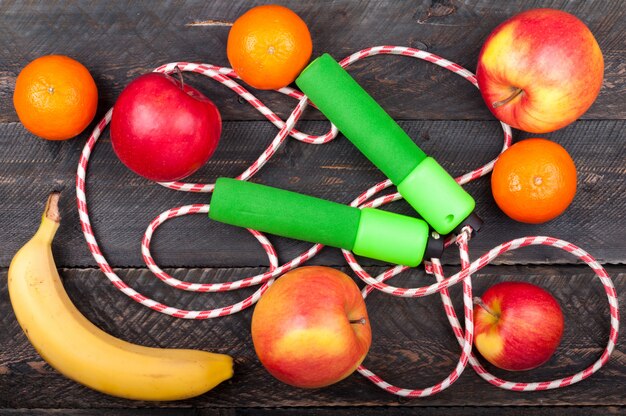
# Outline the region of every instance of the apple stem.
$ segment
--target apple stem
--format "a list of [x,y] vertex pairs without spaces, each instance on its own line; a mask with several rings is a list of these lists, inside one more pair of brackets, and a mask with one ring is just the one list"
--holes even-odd
[[175,68],[175,72],[178,74],[181,86],[181,89],[184,90],[184,82],[183,75],[181,70],[177,65]]
[[480,297],[474,297],[473,299],[473,303],[477,305],[483,309],[495,318],[496,318],[500,317],[495,312],[484,303]]
[[518,96],[520,94],[524,91],[520,88],[516,88],[510,96],[503,100],[495,102],[492,104],[493,108],[498,108],[508,103]]
[[365,325],[366,321],[366,320],[363,316],[362,318],[353,320],[349,320],[350,324],[358,324]]

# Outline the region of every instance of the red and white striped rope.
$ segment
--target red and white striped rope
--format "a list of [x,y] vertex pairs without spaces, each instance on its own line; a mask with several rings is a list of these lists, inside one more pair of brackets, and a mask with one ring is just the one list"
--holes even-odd
[[[462,270],[451,277],[445,279],[440,261],[436,258],[426,263],[426,270],[434,274],[438,282],[428,286],[416,288],[403,288],[386,285],[385,281],[407,269],[407,266],[395,266],[374,278],[362,269],[352,254],[344,250],[344,256],[353,270],[367,285],[363,291],[364,298],[375,289],[395,296],[418,297],[440,292],[444,309],[462,350],[458,364],[451,374],[438,384],[421,390],[398,388],[384,381],[363,366],[357,370],[380,387],[392,393],[408,397],[423,397],[435,394],[450,386],[461,374],[468,362],[481,377],[498,387],[518,391],[541,390],[560,387],[575,383],[591,375],[606,363],[615,346],[619,325],[617,296],[610,278],[602,267],[588,254],[574,245],[552,237],[526,237],[501,244],[470,264],[467,246],[471,234],[466,231],[445,241],[447,246],[456,243],[459,248]],[[557,247],[572,253],[590,266],[601,280],[608,297],[611,316],[611,330],[607,346],[600,359],[587,369],[570,377],[543,383],[515,383],[502,380],[488,373],[471,353],[473,338],[473,313],[471,275],[505,252],[529,245],[540,245]],[[228,291],[260,284],[262,285],[253,295],[235,304],[211,310],[189,311],[162,304],[141,294],[122,281],[113,270],[100,250],[89,219],[86,195],[86,174],[90,155],[99,137],[110,121],[113,109],[110,109],[94,130],[82,152],[77,171],[77,203],[82,229],[89,249],[102,271],[119,290],[141,304],[159,312],[183,319],[207,319],[235,313],[254,304],[279,275],[303,264],[318,253],[324,247],[317,244],[280,267],[274,248],[264,235],[254,230],[249,230],[259,242],[267,254],[270,266],[267,272],[235,281],[222,283],[193,283],[182,281],[167,274],[158,267],[150,252],[150,241],[157,228],[168,219],[191,214],[207,214],[210,208],[209,204],[195,204],[167,210],[154,219],[147,228],[141,246],[142,254],[148,267],[159,279],[176,288],[189,291],[206,292]],[[318,136],[305,134],[294,128],[308,103],[306,95],[291,88],[283,88],[278,91],[299,101],[285,122],[246,89],[234,80],[238,78],[232,69],[206,64],[176,62],[160,66],[155,72],[171,73],[178,70],[199,73],[213,79],[231,89],[247,101],[280,130],[262,154],[237,179],[246,180],[255,175],[276,152],[288,136],[309,144],[324,144],[334,139],[338,132],[332,123],[328,132]],[[340,61],[343,67],[370,56],[381,54],[393,54],[421,59],[438,65],[461,76],[477,87],[475,75],[459,65],[427,52],[412,48],[393,46],[378,46],[359,51]],[[360,207],[378,207],[402,198],[398,192],[370,199],[393,184],[386,179],[363,192],[350,205]],[[462,329],[454,310],[447,287],[463,281],[463,293],[465,330]],[[171,189],[192,192],[212,192],[215,184],[168,182],[160,184]],[[491,171],[496,159],[455,179],[461,185],[485,175]],[[501,123],[504,135],[503,152],[511,145],[512,137],[510,126]]]
[[[465,324],[465,332],[458,325],[454,332],[460,339],[460,343],[462,351],[456,366],[452,372],[442,381],[432,386],[422,389],[410,389],[397,387],[385,381],[362,365],[357,368],[357,371],[379,387],[390,393],[405,397],[425,397],[433,395],[444,390],[454,383],[460,376],[466,367],[472,350],[474,331],[472,289],[471,278],[468,276],[463,282],[463,297]],[[457,236],[456,241],[459,248],[462,269],[467,269],[469,265],[468,243],[470,232],[463,232]],[[382,282],[394,276],[394,274],[390,271],[377,276],[376,280]],[[372,285],[367,285],[362,292],[364,298],[375,289]],[[442,289],[441,293],[448,303],[454,312],[449,296],[446,289]],[[442,271],[440,263],[438,259],[433,259],[433,263]],[[446,310],[446,314],[450,313]]]
[[[615,289],[611,280],[603,267],[586,252],[570,243],[552,238],[536,237],[525,237],[512,244],[505,243],[492,250],[496,256],[508,251],[529,245],[542,244],[561,248],[571,253],[589,265],[596,274],[603,285],[608,298],[610,318],[610,329],[609,340],[603,353],[597,361],[585,369],[571,376],[550,381],[538,382],[512,382],[501,379],[491,374],[481,365],[472,353],[468,362],[479,376],[493,385],[504,389],[516,391],[533,391],[553,389],[573,384],[587,378],[597,371],[607,362],[615,347],[617,341],[619,324],[619,313]],[[440,292],[445,311],[454,333],[460,345],[463,346],[465,342],[461,335],[462,331],[450,298],[446,288]],[[445,280],[442,269],[438,260],[433,262],[433,270],[438,282]],[[488,261],[483,258],[483,263]]]
[[[608,299],[610,319],[609,339],[605,348],[599,359],[587,368],[573,375],[556,380],[540,382],[514,382],[501,379],[488,372],[478,361],[473,354],[469,354],[469,363],[479,376],[495,386],[512,391],[533,391],[553,389],[570,385],[585,379],[600,369],[609,359],[617,343],[619,327],[619,310],[616,290],[605,269],[588,253],[571,243],[551,237],[531,236],[510,241],[496,247],[470,264],[466,245],[459,244],[461,258],[462,270],[449,278],[444,277],[443,270],[438,259],[432,259],[432,270],[437,279],[437,284],[416,289],[396,288],[382,284],[383,282],[405,270],[406,267],[395,266],[373,279],[355,262],[348,260],[350,265],[358,276],[368,283],[372,279],[381,285],[368,284],[364,290],[365,296],[375,289],[398,296],[425,296],[429,293],[440,292],[445,312],[460,346],[466,348],[469,329],[467,318],[471,305],[468,309],[467,289],[464,285],[465,333],[463,330],[456,315],[448,290],[451,282],[461,280],[465,283],[471,280],[471,275],[485,266],[497,257],[509,251],[532,245],[544,245],[558,248],[570,253],[587,264],[594,272],[603,286]],[[399,389],[382,380],[367,369],[360,367],[359,371],[378,386],[392,393],[410,397],[418,396],[423,397],[425,391],[417,390]],[[442,388],[447,387],[448,378],[432,388]],[[349,258],[350,253],[344,251],[344,257]],[[458,372],[457,366],[451,376]],[[471,299],[471,286],[469,294]]]

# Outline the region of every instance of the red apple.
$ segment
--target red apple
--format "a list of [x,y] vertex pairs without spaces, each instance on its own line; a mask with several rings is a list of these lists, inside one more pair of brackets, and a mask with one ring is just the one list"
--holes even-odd
[[552,295],[538,286],[523,282],[505,282],[494,285],[485,292],[482,298],[476,298],[474,311],[475,329],[475,345],[482,356],[494,365],[505,370],[520,371],[536,368],[548,360],[559,345],[563,330],[563,316],[559,305]]
[[358,367],[365,357],[371,344],[371,329],[364,300],[356,284],[348,275],[329,267],[311,266],[296,269],[279,278],[259,300],[252,317],[252,337],[255,350],[262,364],[276,378],[290,385],[306,388],[324,387],[346,378]]
[[476,74],[479,87],[484,100],[496,118],[518,129],[534,133],[546,133],[562,128],[579,118],[594,102],[602,85],[604,66],[602,53],[591,31],[576,17],[566,12],[550,9],[534,9],[514,16],[497,27],[487,39],[480,53]]
[[221,118],[217,107],[206,97],[195,89],[182,83],[170,76],[159,73],[151,73],[140,76],[133,81],[123,90],[114,107],[111,123],[111,138],[114,151],[122,162],[134,172],[146,178],[156,181],[174,181],[189,176],[206,163],[217,147],[221,131]]

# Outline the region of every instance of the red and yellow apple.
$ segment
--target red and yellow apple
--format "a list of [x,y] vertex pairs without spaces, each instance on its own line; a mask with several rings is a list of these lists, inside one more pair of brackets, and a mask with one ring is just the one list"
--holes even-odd
[[251,325],[254,348],[259,359],[268,372],[281,381],[293,386],[305,388],[320,388],[337,382],[352,374],[365,358],[371,344],[371,329],[364,300],[356,283],[347,275],[335,269],[321,266],[308,266],[293,270],[278,279],[261,298],[254,310]]
[[563,331],[564,321],[560,306],[553,296],[545,290],[533,284],[522,282],[503,282],[495,285],[488,289],[481,298],[475,298],[474,318],[475,324],[475,346],[483,357],[495,366],[505,370],[520,371],[533,369],[546,362],[553,354],[560,342]]
[[216,149],[221,133],[221,117],[217,108],[212,101],[195,89],[168,75],[157,73],[149,73],[136,78],[123,90],[114,107],[111,123],[111,139],[113,148],[120,161],[134,172],[148,179],[156,181],[173,181],[182,179],[190,175],[206,163]]
[[569,13],[552,9],[534,9],[515,15],[497,27],[486,40],[480,53],[476,74],[479,87],[485,102],[496,118],[518,129],[534,133],[545,133],[559,129],[573,122],[586,112],[595,100],[601,88],[604,69],[603,57],[596,39],[584,23]]

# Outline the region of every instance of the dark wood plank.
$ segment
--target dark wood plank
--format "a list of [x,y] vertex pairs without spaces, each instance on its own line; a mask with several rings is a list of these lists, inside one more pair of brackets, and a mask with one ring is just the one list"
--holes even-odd
[[485,416],[497,416],[501,415],[518,416],[572,416],[619,415],[624,413],[624,408],[615,406],[554,407],[426,407],[414,408],[401,406],[393,407],[369,407],[368,408],[356,407],[271,408],[267,409],[257,408],[209,409],[205,408],[197,409],[160,409],[156,408],[144,409],[0,409],[0,416],[55,416],[59,415],[66,416],[159,416],[232,416],[298,415],[300,416],[353,415],[367,416],[383,414],[389,416],[428,416],[458,416],[479,414]]
[[[3,241],[0,248],[0,415],[122,415],[224,416],[257,414],[434,415],[575,415],[625,414],[626,401],[626,352],[623,333],[610,363],[591,378],[569,388],[537,393],[514,393],[492,387],[468,369],[454,386],[432,398],[410,400],[388,395],[357,374],[333,386],[314,391],[291,388],[270,377],[255,357],[249,334],[251,310],[217,320],[198,322],[178,320],[150,311],[118,292],[95,266],[81,234],[74,199],[74,176],[80,150],[88,133],[64,144],[35,140],[18,122],[11,103],[16,74],[32,59],[48,53],[68,54],[80,60],[92,71],[100,91],[99,117],[109,108],[129,80],[167,61],[185,60],[227,65],[225,46],[230,24],[247,9],[262,2],[114,2],[94,0],[85,2],[0,1],[0,61],[0,148],[0,189],[4,214],[0,219]],[[472,259],[510,238],[536,234],[559,236],[581,246],[602,261],[615,281],[622,305],[626,300],[626,245],[622,235],[626,185],[624,46],[624,8],[619,0],[572,2],[557,0],[519,0],[515,2],[435,0],[417,2],[371,1],[301,2],[290,0],[281,2],[299,13],[312,29],[315,56],[328,51],[338,59],[365,47],[381,44],[405,45],[427,50],[474,69],[480,47],[492,28],[517,12],[536,7],[554,7],[574,13],[591,27],[605,56],[605,81],[599,99],[578,123],[548,136],[568,148],[580,172],[578,195],[565,215],[547,224],[532,226],[509,221],[495,206],[486,177],[467,186],[487,224],[471,244]],[[78,385],[52,370],[30,346],[14,318],[6,288],[6,269],[14,253],[36,230],[45,197],[51,189],[63,189],[63,224],[53,247],[68,293],[87,317],[111,334],[143,345],[201,348],[234,356],[236,376],[207,394],[184,402],[156,403],[114,399]],[[350,71],[391,114],[417,142],[455,175],[474,168],[496,155],[502,144],[499,130],[474,87],[454,75],[427,63],[389,56],[371,58],[353,65]],[[161,211],[177,205],[210,201],[210,196],[169,191],[133,175],[116,160],[106,134],[95,153],[90,172],[88,193],[95,230],[109,259],[124,280],[149,297],[182,308],[214,308],[241,300],[255,289],[231,293],[203,295],[177,291],[160,283],[144,268],[138,245],[147,223]],[[531,247],[506,255],[474,277],[476,295],[500,280],[523,280],[537,283],[554,293],[564,309],[567,329],[556,355],[541,369],[513,375],[487,367],[501,377],[532,382],[564,376],[584,368],[600,356],[608,336],[608,309],[604,292],[590,271],[561,250]],[[441,380],[454,367],[459,352],[436,295],[422,299],[396,299],[375,292],[367,301],[374,331],[374,343],[365,364],[390,382],[406,387],[423,387]],[[266,271],[267,259],[248,233],[196,216],[169,222],[157,234],[153,252],[158,263],[185,281],[228,281]],[[346,203],[383,176],[342,137],[329,145],[311,146],[289,140],[255,181]],[[212,182],[217,176],[235,176],[251,163],[277,131],[234,93],[197,75],[185,77],[217,103],[226,121],[223,140],[213,160],[192,179]],[[295,102],[271,91],[257,95],[285,119]],[[307,248],[308,244],[272,237],[283,263]],[[398,286],[421,286],[434,281],[418,268],[392,280]],[[309,264],[346,266],[337,249],[326,249]],[[304,131],[324,132],[327,122],[311,121],[299,124]],[[449,274],[457,269],[458,259],[450,252],[443,258]],[[404,202],[393,203],[388,210],[415,215]],[[384,270],[377,261],[363,260],[373,275]],[[321,114],[308,110],[304,120],[320,120]],[[458,306],[461,288],[455,287],[452,292]],[[516,139],[530,136],[515,132]]]
[[[340,383],[323,389],[305,390],[289,387],[272,378],[262,367],[255,356],[249,333],[251,310],[216,320],[198,322],[179,320],[153,312],[133,302],[113,287],[99,271],[92,269],[65,269],[61,271],[68,293],[83,313],[107,332],[135,343],[154,346],[198,348],[230,354],[236,359],[235,377],[208,393],[189,401],[158,404],[115,399],[87,389],[63,377],[47,366],[28,343],[14,318],[6,292],[6,269],[0,276],[0,407],[48,408],[203,407],[229,407],[388,406],[551,406],[626,405],[626,351],[623,333],[609,364],[589,379],[567,388],[533,393],[508,392],[489,385],[468,369],[456,384],[438,395],[423,399],[402,399],[384,392],[356,373]],[[405,387],[425,387],[442,379],[453,369],[460,350],[449,329],[438,295],[419,299],[398,299],[376,293],[367,298],[367,303],[373,330],[373,346],[364,364],[390,382]],[[474,277],[475,294],[479,295],[496,282],[507,280],[522,280],[540,285],[554,294],[562,305],[566,323],[563,340],[554,357],[540,369],[518,374],[492,370],[496,375],[518,381],[541,381],[565,376],[585,368],[600,356],[608,336],[608,308],[603,290],[587,268],[575,266],[489,266]],[[183,308],[208,308],[225,305],[246,296],[252,289],[231,293],[202,295],[174,290],[157,281],[144,269],[127,269],[119,271],[126,282],[154,299]],[[167,270],[190,281],[226,281],[260,272],[261,268],[245,269],[217,269]],[[615,281],[621,304],[626,301],[626,266],[612,266],[607,269]],[[394,278],[397,285],[423,285],[433,280],[417,270]],[[460,287],[451,291],[459,307]],[[382,268],[374,267],[372,273],[380,272]]]
[[[162,409],[156,408],[136,409],[116,409],[98,408],[96,409],[0,409],[0,416],[198,416],[198,411],[192,408],[184,409]],[[230,416],[236,414],[229,410],[217,409],[213,410],[204,408],[202,416]]]
[[[0,3],[0,13],[4,35],[0,39],[0,61],[4,63],[0,73],[0,122],[17,121],[11,99],[16,76],[27,63],[41,55],[53,53],[69,55],[84,63],[93,73],[100,92],[100,115],[111,106],[125,85],[137,76],[167,62],[178,61],[205,62],[228,67],[225,48],[230,23],[249,8],[261,2],[208,2],[200,0],[173,3],[151,2],[114,2],[99,0],[86,2],[65,2],[61,3],[9,1]],[[418,2],[366,1],[304,2],[289,0],[281,3],[295,10],[309,25],[314,43],[313,57],[327,51],[339,59],[363,48],[384,44],[409,46],[428,50],[474,70],[480,48],[488,35],[500,22],[523,10],[540,7],[552,7],[568,11],[580,17],[594,33],[603,51],[606,65],[604,86],[597,101],[584,117],[591,119],[622,119],[626,117],[623,51],[626,34],[622,29],[626,11],[619,0],[600,0],[580,2],[565,2],[558,0],[522,0],[514,2],[485,1],[422,1]],[[351,71],[396,119],[459,119],[492,120],[491,116],[474,87],[456,76],[430,64],[400,57],[375,57],[354,65]],[[188,77],[217,103],[225,118],[241,120],[258,119],[263,117],[228,90],[203,79]],[[274,93],[263,93],[259,96],[284,116],[295,103]],[[306,117],[319,118],[319,114],[309,113]]]
[[[476,407],[426,407],[414,408],[399,406],[397,407],[369,408],[353,407],[331,408],[301,408],[291,409],[287,408],[269,409],[238,409],[234,414],[243,416],[262,415],[274,415],[279,416],[291,414],[296,414],[300,416],[322,416],[339,414],[344,415],[366,416],[383,414],[387,416],[453,416],[470,415],[493,416],[505,415],[512,416],[562,416],[622,415],[625,411],[623,407],[610,406],[596,407],[589,406],[581,407]],[[207,416],[212,415],[211,410],[204,415],[204,409],[200,412],[200,416]]]
[[[623,208],[626,201],[624,164],[626,152],[624,146],[626,121],[581,121],[549,136],[569,150],[577,165],[579,174],[578,194],[564,215],[546,224],[532,225],[517,223],[505,216],[496,206],[491,195],[488,176],[471,183],[466,188],[477,200],[477,211],[487,223],[470,245],[472,257],[477,257],[496,245],[514,238],[530,235],[548,235],[566,239],[587,249],[603,263],[618,263],[626,261],[626,243],[622,235]],[[0,252],[0,266],[7,267],[14,253],[35,232],[46,196],[53,189],[63,189],[62,199],[64,220],[54,245],[59,267],[95,266],[81,233],[75,202],[75,171],[84,140],[78,139],[61,143],[51,143],[23,135],[18,124],[0,124],[0,147],[11,150],[0,153],[0,193],[3,197],[3,214],[0,218],[0,229],[4,230],[3,248]],[[133,174],[118,161],[111,148],[107,132],[96,147],[89,170],[87,192],[94,229],[111,264],[117,267],[143,267],[139,246],[142,235],[151,220],[166,209],[185,204],[210,202],[210,195],[185,193],[169,190]],[[289,139],[254,180],[262,183],[340,202],[347,203],[369,187],[385,178],[343,136],[332,142],[318,147]],[[267,264],[267,259],[257,242],[245,230],[209,221],[203,214],[168,221],[155,235],[153,251],[158,264],[171,267],[201,267],[257,266]],[[453,174],[457,175],[478,167],[497,155],[503,145],[497,122],[455,121],[409,121],[401,123],[414,140]],[[201,182],[212,182],[219,176],[235,176],[242,172],[261,152],[277,131],[269,122],[227,122],[216,155],[191,179]],[[499,263],[571,263],[577,260],[563,251],[542,247],[528,247],[495,259]],[[282,261],[287,261],[309,247],[307,243],[272,237]],[[330,265],[346,265],[339,250],[328,248],[311,262]],[[301,123],[302,130],[309,132],[323,132],[327,123],[310,121]],[[388,209],[408,215],[416,214],[403,200],[389,205]],[[458,258],[452,253],[444,259],[448,263],[458,264]],[[365,259],[363,264],[381,264]],[[517,134],[516,139],[529,136]]]

